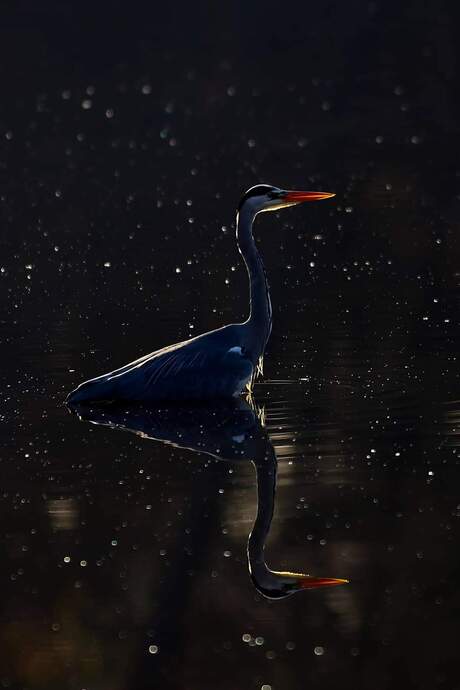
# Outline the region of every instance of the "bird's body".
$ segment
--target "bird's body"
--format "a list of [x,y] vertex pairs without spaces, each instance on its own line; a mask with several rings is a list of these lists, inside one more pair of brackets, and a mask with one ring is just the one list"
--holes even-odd
[[233,324],[204,334],[192,339],[163,348],[109,373],[86,382],[71,394],[71,402],[83,402],[87,400],[131,400],[147,402],[158,400],[203,400],[217,398],[227,398],[239,395],[252,380],[254,369],[250,356],[240,344],[243,337],[244,325]]
[[235,397],[251,386],[256,376],[262,369],[263,354],[272,329],[272,313],[268,285],[263,265],[252,236],[252,226],[256,215],[263,211],[274,210],[306,201],[327,198],[333,194],[317,192],[288,192],[266,185],[259,185],[250,189],[242,198],[239,206],[237,220],[237,242],[248,272],[250,287],[250,314],[245,322],[226,326],[153,352],[120,368],[82,383],[68,395],[67,402],[78,403],[101,401],[168,401],[205,400]]

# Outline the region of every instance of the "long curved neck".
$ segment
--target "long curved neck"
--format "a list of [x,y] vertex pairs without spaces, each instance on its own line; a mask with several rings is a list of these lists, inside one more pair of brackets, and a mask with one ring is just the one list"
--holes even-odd
[[268,284],[262,260],[257,250],[252,233],[252,227],[255,216],[253,211],[243,206],[237,216],[237,229],[236,233],[238,247],[243,257],[248,272],[250,287],[250,312],[246,323],[250,326],[259,347],[262,354],[271,331],[272,323],[272,311]]

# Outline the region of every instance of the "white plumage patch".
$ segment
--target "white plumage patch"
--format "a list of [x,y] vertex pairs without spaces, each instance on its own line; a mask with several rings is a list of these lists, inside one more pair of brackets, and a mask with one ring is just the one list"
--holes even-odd
[[240,346],[236,346],[231,348],[228,350],[228,353],[235,353],[241,355],[242,355],[242,349]]
[[243,434],[235,436],[234,435],[231,439],[237,443],[242,443],[245,439],[245,435]]

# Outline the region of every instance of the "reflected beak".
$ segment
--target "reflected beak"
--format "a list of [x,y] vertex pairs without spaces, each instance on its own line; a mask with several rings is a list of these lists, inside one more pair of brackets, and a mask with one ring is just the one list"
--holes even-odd
[[305,577],[300,580],[299,584],[301,589],[313,589],[323,587],[335,586],[345,584],[347,584],[349,581],[345,579],[325,578],[309,577]]
[[295,191],[289,190],[284,193],[283,197],[283,201],[292,204],[302,203],[308,201],[317,201],[329,198],[335,196],[335,193],[323,192],[301,191]]

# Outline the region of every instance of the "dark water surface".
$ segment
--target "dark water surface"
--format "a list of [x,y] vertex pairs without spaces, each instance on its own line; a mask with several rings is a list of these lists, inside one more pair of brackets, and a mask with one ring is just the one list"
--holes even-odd
[[[188,4],[152,7],[101,4],[92,8],[48,1],[37,6],[21,1],[3,15],[1,28],[0,179],[1,400],[0,463],[0,687],[57,690],[210,690],[459,689],[460,466],[457,454],[460,436],[459,323],[460,246],[458,49],[455,12],[444,2],[294,4],[284,9],[277,3]],[[350,579],[350,584],[269,601],[255,587],[247,570],[246,547],[257,509],[254,457],[238,421],[221,431],[204,420],[202,453],[173,416],[158,437],[183,434],[178,447],[80,419],[62,406],[66,393],[80,382],[162,346],[247,316],[247,284],[234,239],[234,214],[240,192],[260,180],[286,187],[336,191],[336,199],[261,217],[256,230],[272,288],[274,327],[265,360],[265,379],[256,387],[255,400],[278,460],[276,508],[265,553],[272,568]],[[229,435],[242,448],[241,459],[224,457]]]

